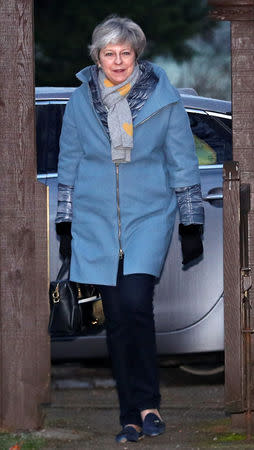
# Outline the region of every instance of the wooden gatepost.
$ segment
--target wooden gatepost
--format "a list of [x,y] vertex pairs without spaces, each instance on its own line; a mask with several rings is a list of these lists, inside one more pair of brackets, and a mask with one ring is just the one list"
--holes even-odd
[[42,424],[41,403],[49,401],[50,359],[49,338],[47,334],[48,310],[48,260],[47,237],[47,190],[36,179],[35,121],[34,90],[34,48],[33,25],[33,0],[0,0],[1,56],[0,83],[0,178],[1,182],[0,195],[0,262],[1,266],[0,289],[0,430],[25,430],[39,428]]
[[249,438],[254,431],[253,423],[254,419],[254,375],[253,371],[254,357],[254,345],[253,341],[254,325],[254,288],[251,281],[254,277],[254,0],[210,0],[208,4],[212,5],[211,16],[217,20],[231,21],[232,86],[233,160],[238,162],[224,164],[224,273],[225,335],[225,403],[226,411],[231,414],[233,428],[242,427],[246,428]]

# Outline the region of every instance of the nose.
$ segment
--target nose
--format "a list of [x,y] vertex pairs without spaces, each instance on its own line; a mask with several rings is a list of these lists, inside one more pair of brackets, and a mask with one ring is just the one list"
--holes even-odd
[[122,58],[120,53],[116,53],[115,59],[115,63],[117,64],[121,64],[122,62]]

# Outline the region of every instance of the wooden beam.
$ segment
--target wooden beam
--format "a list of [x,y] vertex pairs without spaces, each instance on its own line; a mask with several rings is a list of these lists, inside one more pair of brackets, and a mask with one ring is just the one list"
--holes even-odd
[[0,237],[0,260],[1,264],[0,287],[0,399],[0,428],[10,430],[33,429],[42,426],[42,418],[39,406],[41,402],[49,400],[50,357],[49,340],[47,333],[48,309],[47,213],[47,189],[36,181],[34,82],[33,5],[33,0],[0,0],[1,56],[0,84],[1,88],[0,111],[0,176],[1,180],[0,201],[1,232]]
[[[248,185],[250,192],[250,210],[243,220],[248,236],[245,240],[248,244],[247,252],[243,252],[242,246],[243,240],[239,233],[240,219],[240,185],[232,183],[229,190],[229,182],[224,182],[224,260],[225,312],[225,345],[226,377],[225,381],[226,405],[229,411],[237,413],[238,419],[243,412],[254,410],[253,374],[251,379],[250,365],[254,363],[254,349],[253,334],[246,334],[246,304],[250,301],[253,306],[254,296],[254,282],[247,295],[248,301],[242,297],[241,286],[242,265],[249,267],[251,271],[247,271],[254,281],[254,171],[254,18],[254,0],[208,0],[209,5],[212,6],[211,15],[215,19],[231,21],[232,88],[232,120],[233,142],[233,159],[239,162],[239,169],[241,182]],[[251,312],[249,329],[254,329],[254,318]],[[244,254],[245,264],[239,257]],[[249,417],[249,423],[254,420]],[[228,171],[227,164],[224,170]],[[249,359],[251,347],[252,353]]]

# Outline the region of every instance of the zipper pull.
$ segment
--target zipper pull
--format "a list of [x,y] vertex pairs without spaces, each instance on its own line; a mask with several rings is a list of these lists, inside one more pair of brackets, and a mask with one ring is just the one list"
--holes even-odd
[[120,247],[119,252],[119,258],[121,261],[124,257],[124,253],[122,249]]

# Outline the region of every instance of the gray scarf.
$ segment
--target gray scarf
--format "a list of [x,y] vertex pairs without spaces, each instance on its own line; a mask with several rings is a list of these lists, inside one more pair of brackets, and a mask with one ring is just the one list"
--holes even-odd
[[100,68],[98,78],[102,100],[108,111],[108,125],[111,142],[111,149],[112,161],[115,163],[126,163],[131,161],[131,150],[133,147],[133,131],[132,116],[127,99],[126,98],[132,87],[139,78],[140,72],[138,65],[136,65],[130,77],[122,83],[114,85],[106,78],[104,73]]

